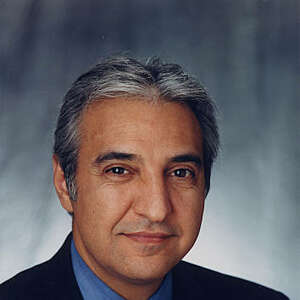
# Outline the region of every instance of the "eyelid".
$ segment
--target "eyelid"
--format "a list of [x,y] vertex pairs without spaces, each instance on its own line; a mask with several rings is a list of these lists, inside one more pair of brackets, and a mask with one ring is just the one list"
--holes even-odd
[[200,168],[199,166],[192,162],[184,162],[186,163],[181,163],[173,164],[167,169],[171,170],[182,169],[187,169],[195,172],[197,170]]
[[126,168],[119,166],[115,166],[108,168],[104,170],[105,173],[109,173],[108,172],[113,170],[111,169],[118,169],[116,168],[122,169],[126,172],[129,173],[129,170]]

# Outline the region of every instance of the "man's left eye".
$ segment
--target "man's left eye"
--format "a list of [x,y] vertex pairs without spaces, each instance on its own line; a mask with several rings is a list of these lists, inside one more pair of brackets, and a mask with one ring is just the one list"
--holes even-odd
[[189,176],[194,177],[194,175],[195,175],[193,171],[188,169],[182,168],[181,169],[177,169],[172,172],[172,175],[178,177],[184,178],[189,177]]

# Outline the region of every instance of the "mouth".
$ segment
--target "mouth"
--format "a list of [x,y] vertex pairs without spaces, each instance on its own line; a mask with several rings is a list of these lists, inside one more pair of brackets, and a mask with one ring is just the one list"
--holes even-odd
[[122,233],[122,235],[136,242],[147,244],[159,244],[164,242],[172,237],[174,237],[174,235],[160,232],[155,233],[153,232],[135,232],[133,233]]

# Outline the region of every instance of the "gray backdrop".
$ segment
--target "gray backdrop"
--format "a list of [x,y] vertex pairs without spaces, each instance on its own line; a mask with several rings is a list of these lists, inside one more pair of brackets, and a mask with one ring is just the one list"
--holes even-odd
[[281,290],[294,300],[299,293],[300,271],[299,168],[299,117],[300,15],[300,0],[189,1],[164,1],[129,0],[112,1],[52,0],[44,1],[22,0],[0,0],[0,222],[0,281],[3,281],[21,270],[48,258],[55,252],[70,229],[70,217],[60,208],[52,185],[51,172],[51,153],[53,129],[62,97],[74,79],[104,55],[126,51],[140,58],[156,55],[182,64],[205,84],[218,104],[222,143],[222,150],[213,174],[211,191],[207,200],[203,226],[197,243],[186,259],[195,263],[249,279]]

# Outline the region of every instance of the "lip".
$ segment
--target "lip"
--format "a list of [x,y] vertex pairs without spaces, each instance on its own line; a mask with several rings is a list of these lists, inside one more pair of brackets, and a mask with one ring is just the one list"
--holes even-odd
[[157,233],[151,232],[134,232],[132,233],[125,233],[121,234],[132,240],[137,242],[149,244],[158,244],[163,242],[174,236],[174,235],[161,232],[155,232]]

